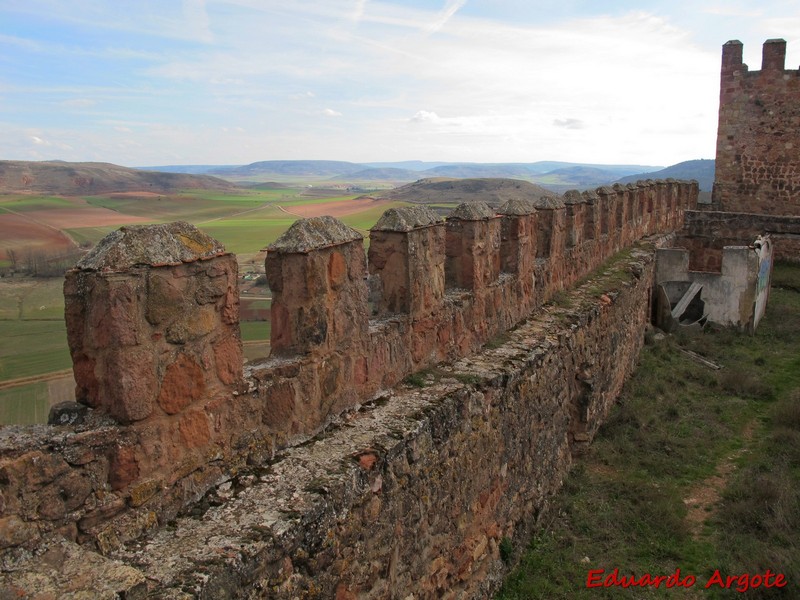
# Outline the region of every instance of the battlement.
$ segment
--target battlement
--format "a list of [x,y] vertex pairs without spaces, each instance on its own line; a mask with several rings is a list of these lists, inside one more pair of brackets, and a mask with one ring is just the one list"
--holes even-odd
[[762,47],[762,67],[760,71],[749,71],[748,66],[743,63],[743,44],[738,40],[730,40],[723,45],[722,64],[723,79],[726,75],[740,76],[749,75],[783,73],[785,69],[786,41],[782,39],[770,39],[765,41]]
[[720,104],[717,140],[715,181],[712,202],[714,210],[780,215],[800,215],[800,153],[800,69],[785,70],[786,42],[781,39],[769,39],[763,45],[761,71],[750,71],[742,61],[743,44],[737,40],[729,41],[723,46],[721,71]]
[[[496,212],[479,203],[460,206],[444,221],[423,206],[389,210],[371,230],[368,256],[360,233],[329,217],[300,220],[269,247],[265,266],[272,294],[271,357],[242,367],[235,257],[187,223],[126,228],[111,235],[66,277],[65,313],[79,401],[93,410],[61,413],[73,424],[57,427],[9,427],[0,432],[1,546],[22,550],[56,534],[78,543],[93,543],[104,554],[119,552],[124,544],[169,521],[243,468],[265,466],[280,452],[295,448],[366,402],[377,402],[408,375],[447,361],[463,359],[526,320],[532,312],[638,239],[681,229],[684,212],[697,203],[698,183],[667,180],[568,193],[563,200],[505,204]],[[566,440],[588,441],[627,371],[619,371],[612,360],[603,359],[602,377],[614,382],[602,389],[564,379],[565,392],[552,397],[578,402],[559,408],[552,444],[560,466],[547,475],[553,485],[563,472]],[[592,339],[602,339],[602,319],[586,316],[579,322],[593,330]],[[641,341],[631,329],[629,351],[635,354]],[[576,369],[587,382],[590,357]],[[586,421],[592,395],[598,395],[591,422]],[[639,306],[636,323],[648,314],[647,306]],[[648,298],[646,282],[634,288]],[[579,350],[594,355],[595,344]],[[372,461],[355,457],[371,470]],[[565,356],[579,347],[564,347]],[[543,365],[556,365],[543,355]]]

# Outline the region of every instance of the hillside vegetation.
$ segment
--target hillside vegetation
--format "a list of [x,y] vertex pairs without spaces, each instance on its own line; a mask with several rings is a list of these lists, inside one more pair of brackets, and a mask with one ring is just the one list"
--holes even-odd
[[[548,525],[533,539],[497,598],[504,600],[576,598],[736,598],[768,570],[785,575],[786,587],[747,589],[746,598],[800,598],[800,266],[776,265],[768,311],[754,337],[728,331],[710,330],[702,334],[670,336],[658,341],[651,334],[638,368],[585,456],[579,457],[552,508]],[[692,588],[640,587],[586,587],[590,571],[602,571],[601,580],[616,569],[620,577],[673,575],[679,568],[681,580],[690,575],[697,578]],[[715,371],[686,354],[688,349],[723,367]],[[729,590],[715,583],[715,574],[737,577]],[[512,559],[512,547],[506,544],[507,557]]]
[[[271,181],[298,183],[331,183],[342,182],[352,186],[369,187],[376,183],[393,184],[411,183],[420,179],[441,178],[512,178],[540,184],[554,191],[562,192],[572,188],[590,188],[609,184],[624,176],[652,172],[661,167],[638,165],[609,165],[553,161],[540,161],[528,163],[455,163],[412,161],[373,163],[354,163],[343,161],[304,160],[273,160],[235,166],[193,165],[185,166],[185,173],[206,173],[241,183]],[[182,166],[169,165],[150,169],[174,172],[181,172]]]
[[698,181],[701,192],[708,192],[712,191],[715,174],[715,160],[701,159],[682,162],[660,170],[624,177],[618,180],[622,183],[634,182],[641,179],[665,179],[669,178],[689,180],[694,179]]
[[67,195],[89,195],[119,192],[139,192],[166,193],[186,189],[228,190],[237,188],[236,184],[208,175],[192,175],[181,173],[170,173],[136,170],[108,163],[70,163],[59,161],[32,162],[28,161],[0,161],[0,193],[37,193]]
[[429,178],[397,188],[372,194],[371,197],[394,201],[430,204],[450,204],[455,205],[465,202],[483,201],[495,208],[512,199],[523,199],[535,201],[543,197],[558,197],[556,193],[532,183],[516,179],[490,178],[461,179],[441,178]]

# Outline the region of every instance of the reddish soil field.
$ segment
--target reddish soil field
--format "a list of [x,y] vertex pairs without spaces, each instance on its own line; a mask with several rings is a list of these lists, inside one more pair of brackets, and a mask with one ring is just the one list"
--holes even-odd
[[280,207],[284,212],[302,217],[313,217],[327,215],[337,217],[357,213],[369,208],[378,207],[382,206],[391,202],[390,200],[347,200],[323,203],[295,205],[286,208]]
[[53,249],[67,249],[74,248],[72,241],[63,233],[41,223],[34,222],[19,215],[0,211],[0,259],[7,259],[6,249],[11,248],[31,247]]

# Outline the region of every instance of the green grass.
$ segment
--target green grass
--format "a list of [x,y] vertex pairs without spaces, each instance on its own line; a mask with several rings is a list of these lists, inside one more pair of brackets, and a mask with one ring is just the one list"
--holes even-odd
[[270,329],[269,322],[261,321],[254,321],[250,322],[240,322],[242,341],[268,341],[270,336]]
[[10,286],[0,285],[0,320],[15,320],[20,316],[19,301],[16,294],[10,293],[11,289]]
[[274,241],[287,230],[297,218],[290,215],[284,214],[284,218],[277,218],[265,221],[244,218],[240,219],[231,219],[200,225],[201,229],[224,244],[227,250],[238,254],[251,253],[257,252]]
[[368,236],[368,231],[380,218],[386,210],[403,206],[408,206],[408,203],[400,202],[394,202],[378,206],[373,206],[363,211],[338,218],[343,222],[351,227],[360,230],[366,236]]
[[0,391],[0,425],[13,424],[26,425],[47,422],[50,404],[48,384],[43,382],[39,382]]
[[0,381],[43,374],[68,368],[72,365],[66,341],[66,329],[63,320],[57,321],[0,321]]
[[63,320],[64,310],[63,287],[63,278],[15,278],[0,280],[0,320],[30,319],[35,320]]
[[[786,574],[791,584],[783,589],[747,591],[747,598],[797,598],[800,578],[800,311],[800,289],[773,289],[766,317],[754,337],[727,331],[673,336],[644,348],[639,366],[586,455],[580,457],[554,502],[547,525],[534,537],[497,597],[501,599],[612,598],[739,598],[737,591],[702,588],[716,568],[729,575],[763,572],[766,568]],[[590,568],[610,572],[616,567],[621,575],[670,574],[676,570],[697,576],[697,584],[689,591],[662,588],[586,588]],[[719,465],[730,465],[721,500],[712,504],[701,523],[689,522],[685,499],[708,487]],[[800,267],[776,265],[773,285],[778,288],[800,280]],[[702,366],[680,351],[683,346],[723,365],[719,372]]]
[[91,227],[67,229],[64,230],[75,242],[82,246],[88,244],[93,246],[109,233],[110,233],[118,228],[113,226],[106,227]]
[[63,321],[64,315],[63,278],[36,278],[34,285],[23,295],[23,302],[22,319],[39,320],[56,320]]
[[37,210],[57,208],[75,208],[74,202],[69,199],[61,197],[45,196],[11,195],[9,196],[0,196],[0,209],[5,208],[19,212],[25,212],[31,210]]

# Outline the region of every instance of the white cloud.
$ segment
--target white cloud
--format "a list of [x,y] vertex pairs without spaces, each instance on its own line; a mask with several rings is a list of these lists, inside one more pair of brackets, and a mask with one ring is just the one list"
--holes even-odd
[[434,21],[425,27],[425,31],[430,34],[434,33],[440,30],[465,4],[467,0],[447,0],[445,5],[436,17]]
[[210,29],[210,21],[206,9],[205,0],[183,0],[182,2],[185,25],[196,39],[209,42],[213,41],[214,37]]
[[354,9],[351,17],[354,22],[357,23],[361,20],[364,14],[366,5],[369,0],[356,0]]
[[[172,4],[146,0],[136,19],[130,19],[122,4],[77,0],[68,10],[56,0],[7,0],[19,14],[47,14],[67,28],[77,21],[103,41],[92,45],[66,45],[67,37],[0,38],[0,44],[34,61],[42,54],[98,58],[109,72],[82,71],[89,60],[66,61],[62,77],[13,79],[13,71],[0,69],[4,103],[21,126],[54,122],[57,107],[89,108],[88,99],[101,107],[93,111],[61,111],[82,122],[63,124],[63,140],[75,140],[75,147],[113,149],[103,138],[118,127],[122,145],[113,152],[125,164],[160,164],[162,154],[195,162],[231,162],[272,158],[336,155],[352,160],[428,159],[433,160],[534,160],[554,158],[600,162],[628,161],[631,157],[663,164],[698,156],[713,157],[718,96],[720,41],[702,47],[688,20],[705,15],[701,2],[691,13],[688,2],[680,3],[688,16],[669,16],[666,3],[646,12],[619,13],[568,19],[538,16],[520,0],[520,18],[513,21],[473,16],[493,3],[456,0],[412,4],[395,0],[190,0]],[[800,23],[765,7],[764,13],[773,15],[775,29],[751,47],[758,51],[765,37],[785,36],[791,44],[786,66],[792,66],[792,34],[800,39]],[[327,121],[325,129],[309,124],[345,114],[347,119]],[[770,26],[768,20],[754,18],[753,28]],[[130,158],[121,154],[122,147],[129,148]],[[156,134],[149,124],[161,123]],[[0,139],[0,151],[10,146]]]
[[437,123],[442,122],[440,118],[435,112],[423,110],[418,110],[409,121],[419,123]]
[[570,118],[564,119],[555,119],[552,124],[558,127],[566,129],[584,129],[586,126],[582,120],[578,119]]

